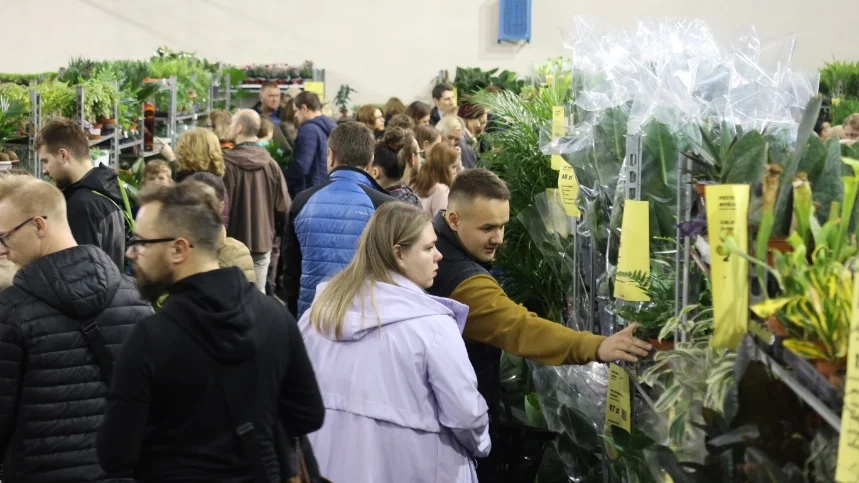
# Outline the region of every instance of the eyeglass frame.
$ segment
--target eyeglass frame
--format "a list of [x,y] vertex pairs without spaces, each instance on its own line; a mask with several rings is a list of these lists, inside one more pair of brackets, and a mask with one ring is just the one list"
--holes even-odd
[[7,238],[15,233],[28,224],[34,221],[38,218],[42,218],[43,220],[47,220],[47,216],[43,215],[38,215],[30,218],[26,220],[6,233],[0,236],[0,243],[4,248],[9,249],[9,247],[6,243]]
[[[147,246],[153,244],[173,242],[185,238],[180,237],[164,238],[158,238],[152,239],[142,238],[136,235],[126,244],[126,250],[130,250],[138,254],[138,246]],[[195,248],[193,244],[189,242],[188,246],[191,248]]]

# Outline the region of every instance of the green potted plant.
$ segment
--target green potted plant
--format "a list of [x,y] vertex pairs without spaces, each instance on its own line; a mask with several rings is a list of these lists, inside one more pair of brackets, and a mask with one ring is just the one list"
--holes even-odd
[[314,76],[314,64],[311,60],[307,60],[300,66],[300,77],[304,80],[313,80]]
[[357,91],[352,88],[348,85],[344,85],[346,84],[340,86],[337,94],[334,99],[334,103],[338,108],[341,115],[341,119],[346,119],[349,111],[348,106],[350,99],[352,93],[357,93]]

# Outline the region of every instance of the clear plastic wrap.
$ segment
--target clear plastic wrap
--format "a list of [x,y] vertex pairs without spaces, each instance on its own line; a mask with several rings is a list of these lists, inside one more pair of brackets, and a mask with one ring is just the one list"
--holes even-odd
[[577,17],[573,31],[566,36],[565,45],[572,53],[572,66],[577,88],[574,104],[576,114],[564,138],[541,137],[541,146],[544,152],[552,154],[576,153],[593,144],[592,139],[600,136],[595,127],[603,115],[611,109],[630,105],[626,133],[640,133],[653,119],[666,126],[673,135],[698,137],[689,125],[719,126],[724,123],[732,129],[778,131],[789,141],[794,140],[800,112],[817,92],[819,75],[791,69],[791,60],[795,44],[795,35],[791,34],[763,41],[753,28],[744,29],[728,44],[718,44],[706,21],[685,19],[641,20],[634,29],[602,33],[595,21]]

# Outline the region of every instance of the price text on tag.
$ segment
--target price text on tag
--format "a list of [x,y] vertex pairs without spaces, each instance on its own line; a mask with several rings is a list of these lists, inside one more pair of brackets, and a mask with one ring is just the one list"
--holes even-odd
[[605,424],[619,427],[631,433],[631,426],[629,377],[625,370],[613,362],[610,366],[610,376],[607,394]]

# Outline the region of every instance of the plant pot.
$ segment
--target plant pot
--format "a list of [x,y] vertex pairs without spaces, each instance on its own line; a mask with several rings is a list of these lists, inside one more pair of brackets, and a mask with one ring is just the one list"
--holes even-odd
[[303,83],[303,79],[299,78],[294,80],[294,84],[298,85],[302,85]]
[[782,323],[774,316],[769,316],[765,321],[767,327],[775,336],[780,337],[788,337],[789,335],[786,329]]
[[647,341],[649,342],[653,347],[659,351],[669,351],[674,350],[675,345],[675,341],[667,341],[665,340],[661,341],[657,339],[652,338]]
[[106,118],[102,119],[99,119],[98,122],[104,126],[112,126],[116,125],[116,119],[114,118]]
[[816,360],[815,365],[818,372],[832,384],[837,387],[841,387],[841,383],[840,379],[836,377],[838,371],[840,366],[836,363],[824,360]]
[[768,241],[767,256],[767,262],[769,266],[774,266],[774,259],[773,252],[777,251],[783,253],[789,253],[793,251],[793,247],[788,243],[786,239],[782,238],[773,237]]
[[97,122],[93,124],[93,129],[100,130],[104,127],[104,124],[100,122]]

